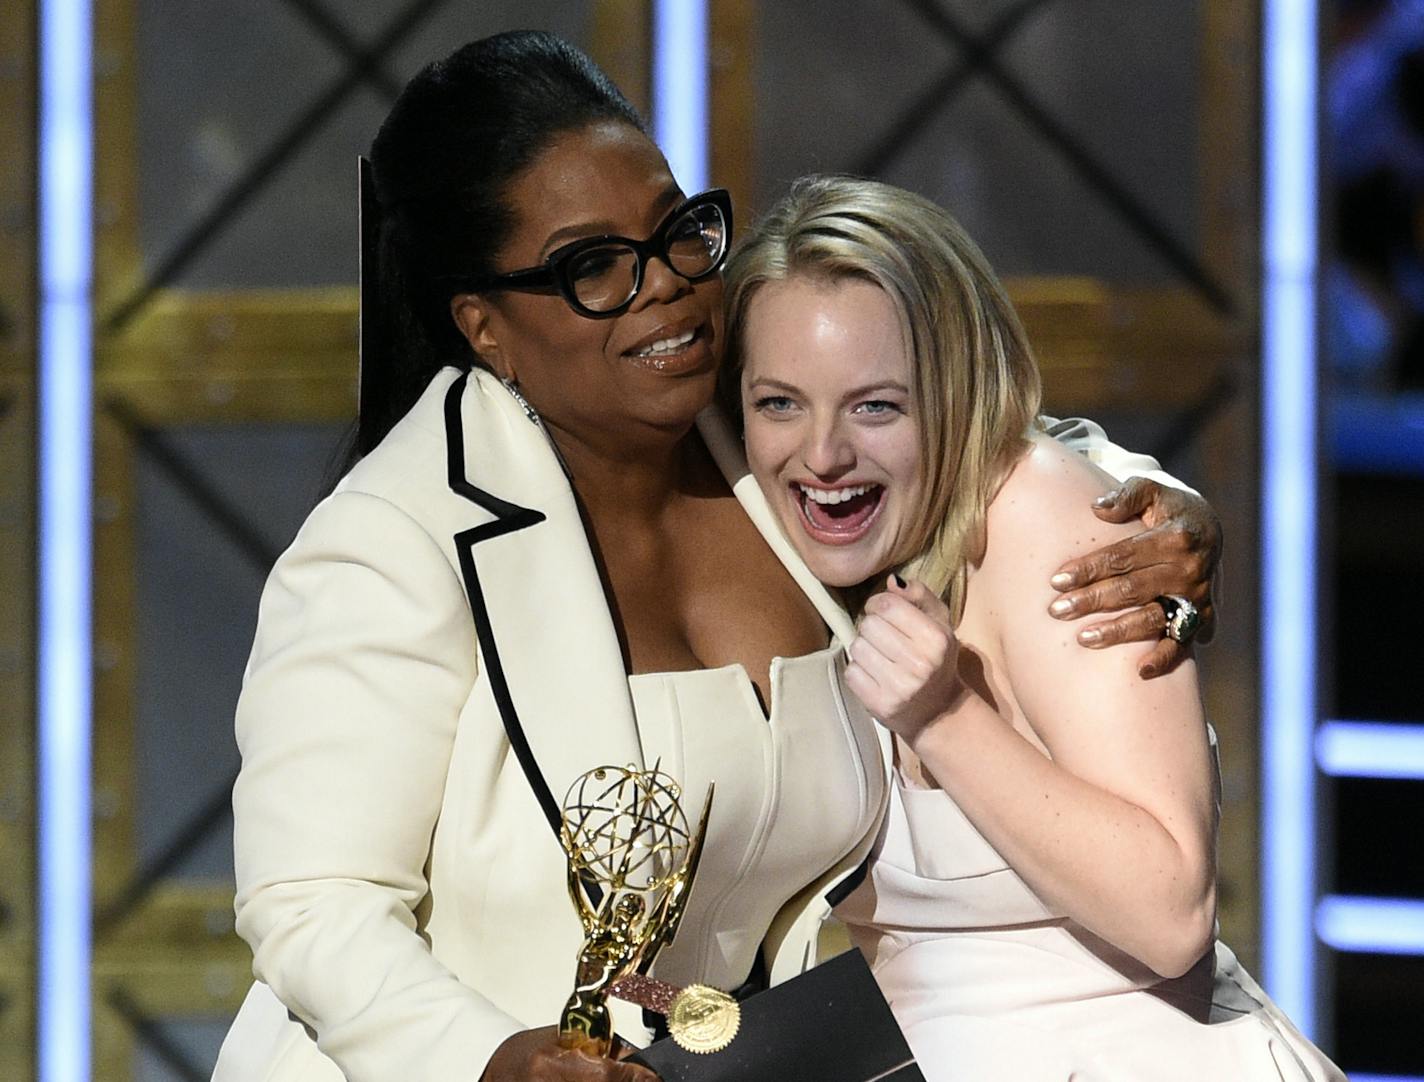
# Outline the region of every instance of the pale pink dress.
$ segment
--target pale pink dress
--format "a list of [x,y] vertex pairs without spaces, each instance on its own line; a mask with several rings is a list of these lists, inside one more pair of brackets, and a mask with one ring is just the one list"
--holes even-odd
[[911,788],[898,779],[868,879],[836,909],[869,962],[929,1082],[1343,1082],[1345,1076],[1275,1007],[1223,943],[1183,977],[1168,981],[1046,906],[992,848],[944,791]]

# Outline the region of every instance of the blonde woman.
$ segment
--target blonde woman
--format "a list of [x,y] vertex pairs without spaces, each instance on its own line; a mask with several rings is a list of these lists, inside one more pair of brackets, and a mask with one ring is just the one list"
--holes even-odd
[[837,909],[870,961],[930,1081],[967,1080],[1319,1080],[1344,1078],[1280,1013],[1215,936],[1218,775],[1191,654],[1158,680],[1141,680],[1137,666],[1151,646],[1092,652],[1075,649],[1076,623],[1052,618],[1051,570],[1126,533],[1088,510],[1113,481],[1040,431],[1038,374],[1018,319],[982,255],[947,213],[915,195],[874,182],[824,176],[800,181],[745,242],[728,271],[730,361],[722,387],[738,395],[750,466],[789,540],[814,573],[861,609],[845,682],[894,737],[892,805],[867,878]]

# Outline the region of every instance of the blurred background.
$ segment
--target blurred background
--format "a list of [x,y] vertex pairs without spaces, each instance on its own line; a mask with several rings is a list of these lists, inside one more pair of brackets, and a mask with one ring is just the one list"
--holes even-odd
[[[1307,403],[1319,387],[1319,453],[1290,463],[1319,494],[1319,512],[1298,537],[1260,529],[1272,482],[1262,331],[1271,279],[1261,235],[1270,30],[1261,5],[1230,0],[465,0],[243,0],[242,4],[93,0],[93,370],[92,1077],[120,1082],[205,1080],[250,977],[250,952],[232,933],[230,787],[238,765],[231,720],[265,574],[318,496],[356,403],[356,163],[402,83],[425,63],[478,36],[523,25],[554,29],[588,50],[646,113],[659,113],[661,77],[682,74],[706,84],[707,181],[729,187],[745,224],[799,174],[819,169],[869,174],[921,191],[954,211],[1008,281],[1042,361],[1050,412],[1087,415],[1210,497],[1226,525],[1218,639],[1200,654],[1225,768],[1220,870],[1222,936],[1354,1078],[1424,1078],[1424,715],[1416,634],[1424,588],[1424,3],[1347,0],[1298,5],[1319,17],[1318,68],[1305,70],[1319,104],[1319,302],[1306,316],[1319,331],[1285,361]],[[0,470],[0,1080],[35,1078],[38,1058],[37,561],[39,306],[37,259],[40,3],[15,0],[0,6]],[[1278,719],[1261,673],[1275,623],[1313,633],[1284,675],[1319,696]],[[1262,569],[1277,544],[1303,555],[1303,589],[1261,614]],[[704,47],[658,51],[659,31],[689,10],[705,18]],[[1270,885],[1281,852],[1298,853],[1295,895]],[[1272,954],[1272,928],[1303,919],[1304,939]],[[1303,796],[1271,801],[1273,769],[1286,772]],[[1310,161],[1293,183],[1315,198]]]

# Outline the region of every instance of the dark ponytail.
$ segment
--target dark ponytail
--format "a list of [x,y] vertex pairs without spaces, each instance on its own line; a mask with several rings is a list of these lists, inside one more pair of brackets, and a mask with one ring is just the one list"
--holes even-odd
[[362,185],[362,384],[355,450],[368,453],[412,406],[436,372],[448,364],[467,370],[476,358],[451,317],[449,305],[461,282],[489,273],[514,224],[507,197],[509,183],[535,160],[557,135],[603,121],[622,122],[645,132],[644,122],[624,96],[585,54],[558,37],[538,31],[514,31],[475,41],[419,72],[404,89],[374,140]]

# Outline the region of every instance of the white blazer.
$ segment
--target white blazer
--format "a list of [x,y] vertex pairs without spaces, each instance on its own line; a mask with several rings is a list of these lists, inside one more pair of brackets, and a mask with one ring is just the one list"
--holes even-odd
[[[309,518],[268,579],[236,719],[243,766],[234,793],[238,931],[253,948],[256,982],[224,1044],[214,1078],[224,1082],[437,1082],[478,1077],[496,1047],[515,1031],[556,1020],[570,989],[581,929],[566,891],[565,861],[551,822],[572,779],[595,764],[643,763],[622,654],[570,486],[545,434],[498,381],[479,369],[465,377],[451,368],[437,376],[415,407]],[[699,420],[704,438],[749,513],[842,644],[853,636],[852,621],[784,541],[725,421],[711,410]],[[863,863],[873,830],[830,872],[783,909],[765,944],[773,981],[810,966],[829,888]],[[633,1038],[644,1032],[639,1013],[614,1002],[615,1024]]]
[[[579,773],[602,763],[643,763],[621,650],[570,486],[546,435],[494,376],[442,371],[408,414],[311,515],[267,582],[236,720],[242,768],[234,793],[238,932],[253,948],[255,982],[223,1046],[213,1082],[438,1082],[478,1078],[498,1044],[517,1031],[555,1021],[569,991],[581,929],[566,893],[565,862],[553,828],[557,799]],[[711,409],[698,419],[701,433],[745,510],[843,645],[855,634],[851,620],[785,541],[724,419]],[[773,983],[815,964],[816,936],[832,902],[858,878],[875,833],[873,828],[838,864],[781,910],[764,943]],[[1112,472],[1123,456],[1094,428],[1062,433]],[[644,1033],[637,1010],[612,1000],[616,1028],[632,1038]],[[1156,469],[1151,459],[1127,462],[1133,473]]]

